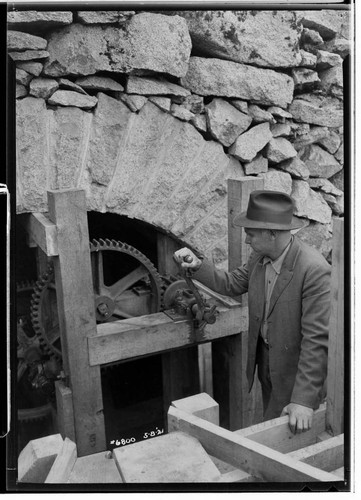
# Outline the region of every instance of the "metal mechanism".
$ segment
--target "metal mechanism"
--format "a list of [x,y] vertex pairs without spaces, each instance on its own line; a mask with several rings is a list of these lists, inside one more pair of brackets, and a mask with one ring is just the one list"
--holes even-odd
[[192,280],[192,272],[189,270],[183,271],[181,267],[179,271],[183,274],[184,278],[173,283],[168,287],[164,295],[164,301],[165,313],[174,320],[182,319],[186,316],[193,320],[194,327],[196,331],[202,331],[206,324],[215,324],[217,312],[215,305],[210,305],[201,294]]
[[39,340],[32,327],[30,315],[30,309],[31,295],[34,290],[35,283],[30,281],[17,283],[17,381],[18,385],[17,398],[17,415],[19,423],[29,423],[47,418],[51,412],[52,405],[51,401],[54,391],[54,380],[57,379],[60,368],[57,364],[55,360],[49,360],[42,350]]
[[[96,321],[101,323],[158,312],[161,306],[162,288],[162,280],[155,267],[147,257],[136,249],[128,244],[113,240],[94,239],[90,244],[91,260],[94,294]],[[38,281],[33,295],[31,310],[32,323],[41,345],[49,354],[59,359],[62,357],[56,298],[56,290],[53,267],[49,267],[47,271]]]

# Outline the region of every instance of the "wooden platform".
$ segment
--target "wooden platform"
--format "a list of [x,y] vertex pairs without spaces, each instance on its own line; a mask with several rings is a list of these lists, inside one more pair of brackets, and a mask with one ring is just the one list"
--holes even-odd
[[[52,483],[129,483],[226,482],[299,482],[304,483],[325,482],[335,484],[343,481],[344,448],[343,434],[332,436],[326,432],[326,404],[315,412],[312,430],[299,434],[292,434],[289,428],[287,416],[278,418],[236,431],[230,431],[219,426],[219,405],[208,395],[204,393],[173,402],[168,413],[169,434],[114,449],[113,452],[103,452],[77,458],[75,444],[66,438],[61,448],[61,435],[50,436],[30,442],[20,455],[19,468],[25,481]],[[41,448],[41,458],[32,452]]]

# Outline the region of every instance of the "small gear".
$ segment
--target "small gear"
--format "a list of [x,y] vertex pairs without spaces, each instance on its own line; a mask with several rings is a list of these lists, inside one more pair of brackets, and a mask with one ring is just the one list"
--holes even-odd
[[[162,303],[162,279],[154,266],[146,256],[133,247],[120,241],[105,239],[94,240],[90,244],[91,260],[94,294],[96,321],[100,323],[160,312]],[[33,327],[40,341],[42,348],[51,355],[59,359],[62,358],[56,298],[56,291],[53,268],[49,267],[47,271],[37,282],[34,291],[31,308],[31,316]]]

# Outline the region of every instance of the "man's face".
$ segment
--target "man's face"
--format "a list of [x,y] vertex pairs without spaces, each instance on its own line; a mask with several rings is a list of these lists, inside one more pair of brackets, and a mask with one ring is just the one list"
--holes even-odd
[[246,237],[245,239],[245,243],[250,245],[253,250],[257,253],[261,255],[269,255],[269,253],[273,248],[273,240],[271,237],[270,232],[264,229],[257,229],[245,228]]

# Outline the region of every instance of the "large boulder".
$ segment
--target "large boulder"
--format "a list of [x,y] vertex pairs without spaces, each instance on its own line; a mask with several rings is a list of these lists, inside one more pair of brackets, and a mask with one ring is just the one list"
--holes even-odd
[[266,173],[262,173],[257,176],[263,178],[264,182],[264,190],[270,190],[284,192],[291,196],[292,188],[292,178],[290,174],[286,172],[282,172],[274,169],[269,169]]
[[90,90],[94,91],[94,90],[103,92],[112,91],[110,92],[116,91],[120,91],[120,92],[124,91],[124,87],[111,78],[103,76],[89,76],[87,77],[83,77],[76,79],[75,84],[78,85],[84,89]]
[[276,105],[281,107],[285,107],[292,102],[293,97],[294,83],[292,78],[286,74],[268,69],[256,68],[252,66],[211,58],[190,57],[188,73],[181,80],[182,85],[196,94],[204,96],[219,96],[243,99],[251,101],[254,103],[268,105]]
[[168,74],[178,77],[184,76],[187,71],[191,47],[191,42],[186,23],[184,19],[178,16],[171,17],[148,12],[144,12],[134,16],[124,24],[118,27],[110,25],[105,26],[74,24],[51,34],[48,42],[49,59],[44,67],[44,73],[49,76],[80,75],[90,75],[101,71],[140,74],[155,72]]
[[35,78],[31,81],[29,89],[29,94],[33,96],[38,98],[47,99],[59,88],[59,84],[56,80],[48,78],[44,78],[38,77],[40,78]]
[[8,25],[8,29],[13,30],[21,30],[33,32],[41,32],[59,28],[72,23],[73,21],[73,13],[68,11],[42,11],[20,10],[8,12],[7,17]]
[[52,189],[63,189],[76,187],[79,175],[82,170],[83,162],[83,156],[87,146],[88,137],[92,122],[92,114],[75,107],[59,107],[50,114],[49,141],[49,163],[51,175],[51,182],[50,184]]
[[49,185],[48,181],[49,175],[47,135],[48,121],[48,113],[44,100],[33,97],[27,97],[17,102],[16,133],[16,140],[17,160],[16,164],[17,172],[17,211],[39,211],[44,210],[47,205],[46,189]]
[[332,214],[332,210],[323,198],[321,194],[312,190],[307,182],[302,180],[294,180],[293,182],[291,195],[295,203],[294,204],[295,208],[294,213],[297,217],[302,217],[325,224],[331,223]]
[[291,11],[254,11],[217,10],[209,11],[205,10],[195,11],[190,10],[176,12],[186,19],[192,40],[194,52],[201,55],[243,63],[261,67],[278,68],[286,68],[300,65],[302,58],[299,51],[299,43],[301,28],[297,14]]
[[320,79],[320,87],[325,93],[338,98],[343,99],[343,72],[342,65],[338,65],[331,68],[325,70],[319,73]]
[[230,148],[228,152],[239,160],[249,162],[253,160],[256,156],[266,145],[272,138],[272,134],[270,130],[270,126],[268,122],[257,125],[240,135]]
[[42,50],[46,49],[47,45],[47,40],[41,37],[36,36],[26,33],[15,31],[8,30],[7,35],[7,50],[10,51],[35,50]]
[[34,76],[39,76],[41,73],[44,65],[39,62],[27,61],[29,62],[18,62],[16,66],[17,66],[18,69],[21,69]]
[[190,95],[190,91],[180,86],[168,81],[163,78],[146,77],[142,77],[130,75],[127,80],[126,89],[127,93],[131,94],[150,95],[173,95],[183,97]]
[[100,92],[98,95],[98,104],[94,114],[90,138],[85,161],[86,167],[90,174],[92,182],[96,183],[100,185],[107,186],[112,178],[117,164],[119,150],[121,138],[124,137],[130,117],[132,113],[125,104]]
[[110,11],[77,11],[77,21],[83,24],[116,24],[123,23],[136,13],[133,11]]
[[321,35],[324,40],[328,40],[336,36],[341,30],[343,25],[348,19],[348,13],[346,9],[337,11],[323,9],[325,10],[315,10],[303,11],[301,21],[304,27],[310,29],[317,31]]
[[319,142],[328,137],[330,133],[328,127],[313,126],[303,132],[302,131],[298,133],[293,143],[293,147],[298,151],[308,145]]
[[226,146],[230,146],[237,138],[241,134],[250,126],[252,119],[250,116],[239,111],[233,106],[224,100],[223,99],[215,98],[210,104],[206,106],[206,113],[209,131],[213,137]]
[[81,94],[77,92],[69,90],[57,90],[48,98],[48,103],[55,106],[73,106],[78,107],[84,109],[91,109],[95,107],[98,101],[96,97]]
[[342,126],[343,124],[344,113],[342,101],[334,97],[326,97],[321,95],[311,94],[302,94],[294,99],[289,109],[295,121],[329,127],[334,128]]
[[340,55],[339,54],[326,51],[320,49],[317,53],[317,69],[318,71],[322,71],[331,67],[336,66],[342,64],[342,59]]
[[290,174],[293,178],[305,180],[309,178],[310,173],[308,168],[302,160],[298,156],[293,158],[292,158],[277,164],[277,168],[282,170]]
[[328,258],[332,247],[332,239],[331,224],[324,224],[317,222],[311,221],[308,225],[300,230],[297,235],[300,239],[316,249],[326,258]]
[[244,164],[244,168],[246,176],[254,174],[264,173],[268,171],[268,159],[262,156],[262,154],[257,154],[257,155],[251,162],[247,163]]
[[312,144],[299,151],[299,156],[301,160],[305,163],[308,168],[310,173],[310,177],[330,178],[342,169],[342,167],[333,156],[318,145]]
[[282,137],[277,138],[272,138],[269,142],[267,146],[267,157],[270,162],[275,163],[279,163],[289,159],[297,156],[297,152],[289,141]]

